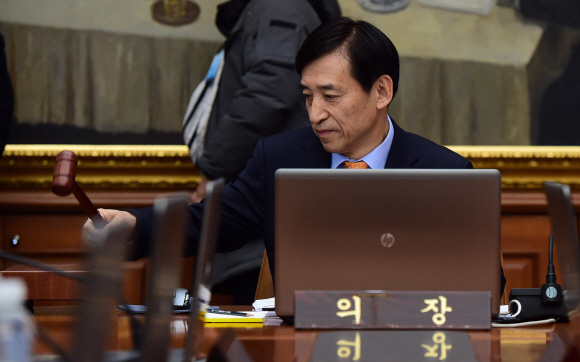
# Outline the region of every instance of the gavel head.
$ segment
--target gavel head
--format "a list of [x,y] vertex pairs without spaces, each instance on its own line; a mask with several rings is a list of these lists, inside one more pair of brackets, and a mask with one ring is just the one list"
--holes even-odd
[[57,155],[55,164],[52,187],[52,190],[55,195],[62,196],[66,196],[71,195],[75,181],[77,162],[77,156],[71,151],[62,151]]

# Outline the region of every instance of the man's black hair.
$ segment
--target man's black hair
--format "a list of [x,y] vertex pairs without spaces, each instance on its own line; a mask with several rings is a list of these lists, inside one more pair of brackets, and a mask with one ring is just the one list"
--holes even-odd
[[360,20],[356,21],[345,16],[325,23],[315,29],[305,40],[297,54],[295,61],[297,71],[300,75],[305,67],[319,58],[336,51],[340,51],[351,64],[351,75],[362,87],[368,93],[377,79],[384,74],[390,76],[393,82],[393,97],[396,93],[398,88],[399,74],[399,60],[398,53],[394,45],[386,35],[370,23]]

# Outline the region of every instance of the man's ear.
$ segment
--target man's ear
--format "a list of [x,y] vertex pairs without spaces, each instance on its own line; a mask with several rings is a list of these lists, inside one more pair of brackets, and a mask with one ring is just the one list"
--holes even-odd
[[381,109],[385,108],[389,105],[393,98],[393,82],[390,76],[386,75],[381,75],[375,82],[375,90],[377,93],[377,109]]

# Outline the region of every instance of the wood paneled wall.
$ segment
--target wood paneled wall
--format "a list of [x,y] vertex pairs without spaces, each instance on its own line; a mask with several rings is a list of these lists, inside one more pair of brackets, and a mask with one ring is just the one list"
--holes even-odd
[[[538,287],[545,283],[548,261],[548,251],[551,223],[547,208],[547,202],[542,192],[525,193],[504,191],[502,195],[502,251],[504,262],[504,268],[507,280],[506,289],[509,293],[510,288],[527,288]],[[579,224],[580,204],[580,193],[575,193],[573,199],[577,228]],[[557,249],[558,241],[554,240],[554,259],[557,275],[560,275]]]
[[[80,231],[86,219],[71,196],[52,206],[46,203],[35,205],[29,201],[35,194],[28,192],[7,194],[0,192],[0,232],[2,249],[67,269],[78,272],[85,252],[85,247],[81,239]],[[548,259],[548,242],[551,226],[545,199],[540,191],[523,193],[504,191],[502,198],[502,248],[508,293],[511,288],[538,287],[544,283]],[[29,268],[23,268],[12,262],[3,262],[2,273],[7,276],[14,275],[25,277],[32,289],[30,295],[32,299],[54,301],[75,299],[76,284],[53,276],[48,273],[36,273]],[[125,284],[125,295],[132,304],[144,302],[147,273],[147,261],[127,262],[124,266],[127,277]],[[152,203],[155,193],[142,194],[139,202],[135,202],[135,195],[129,192],[94,192],[89,195],[95,200],[106,200],[112,203],[108,207],[132,207],[147,206]],[[183,259],[182,286],[186,287],[191,285],[193,273],[194,258]],[[574,195],[575,211],[580,214],[580,193]],[[20,238],[18,245],[11,245],[11,239],[18,234]],[[557,253],[555,253],[555,261],[557,266]]]
[[[73,197],[57,197],[50,192],[55,155],[63,149],[73,150],[79,157],[79,166],[76,179],[96,206],[119,209],[150,206],[158,194],[174,191],[194,190],[200,179],[199,173],[191,162],[186,146],[128,146],[124,145],[104,146],[76,145],[8,145],[0,162],[0,248],[57,265],[79,265],[85,252],[80,236],[80,229],[86,217]],[[454,146],[450,148],[472,161],[475,168],[487,168],[498,169],[502,175],[502,248],[508,293],[510,288],[538,287],[544,283],[548,259],[548,239],[551,227],[545,197],[542,190],[543,182],[549,180],[568,184],[572,186],[576,218],[580,213],[580,147]],[[128,276],[125,291],[130,301],[144,302],[147,273],[147,263],[125,266]],[[190,286],[193,273],[193,259],[184,260],[182,286]],[[5,274],[13,264],[0,261],[0,266]],[[10,241],[14,235],[20,235],[19,245],[11,246]],[[50,296],[55,300],[62,297]]]

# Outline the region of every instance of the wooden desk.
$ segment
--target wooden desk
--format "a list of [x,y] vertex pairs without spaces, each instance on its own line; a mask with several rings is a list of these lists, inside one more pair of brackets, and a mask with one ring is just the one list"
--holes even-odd
[[[580,220],[580,147],[529,147],[455,146],[451,149],[471,160],[477,169],[499,169],[502,174],[502,248],[508,295],[511,288],[529,288],[541,286],[545,282],[550,224],[546,199],[542,189],[543,181],[550,180],[570,184],[574,191],[574,206],[578,225]],[[0,161],[0,249],[49,263],[56,266],[80,264],[85,249],[80,237],[80,231],[86,218],[74,197],[58,197],[51,193],[54,159],[64,146],[8,145]],[[199,173],[191,162],[186,146],[88,146],[76,145],[71,147],[83,161],[76,178],[96,206],[119,209],[151,206],[155,197],[159,194],[171,191],[194,190],[200,179]],[[125,296],[129,302],[137,304],[145,302],[145,266],[140,264],[130,268],[136,278],[126,283]],[[192,261],[188,259],[182,273],[182,287],[190,287],[194,269]],[[64,300],[64,295],[41,296],[53,301]],[[12,263],[0,260],[0,271],[10,267]],[[216,302],[230,305],[231,300]],[[19,235],[18,244],[11,241]],[[557,256],[555,262],[558,269]]]
[[[519,361],[533,362],[538,361],[555,335],[556,325],[549,325],[545,327],[524,328],[516,329],[493,329],[489,331],[476,331],[468,332],[473,347],[479,361],[483,362],[492,361],[500,361],[504,362]],[[290,326],[281,326],[279,318],[271,318],[263,328],[236,329],[236,334],[248,351],[255,362],[308,362],[316,342],[317,331],[299,331]],[[68,349],[71,342],[70,330],[74,322],[71,307],[44,307],[36,309],[36,320],[59,344]],[[119,312],[112,316],[111,323],[111,333],[107,349],[112,350],[130,350],[132,346],[130,323],[127,316]],[[175,316],[172,325],[172,348],[182,348],[185,342],[187,327],[187,316]],[[206,328],[202,348],[202,354],[207,354],[210,348],[224,330],[220,328]],[[37,343],[36,353],[54,353],[43,343]],[[557,327],[568,331],[569,325],[562,324]]]

